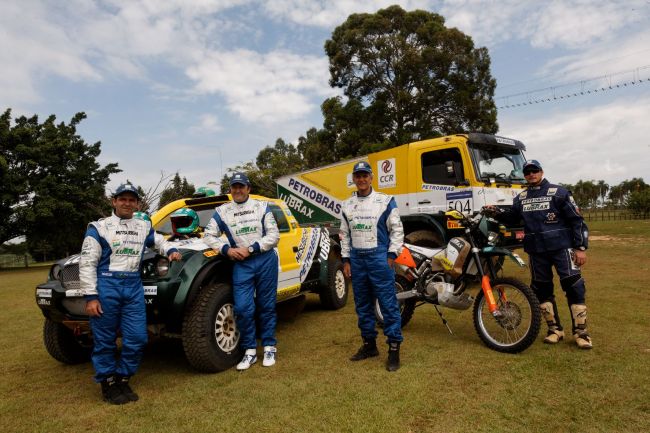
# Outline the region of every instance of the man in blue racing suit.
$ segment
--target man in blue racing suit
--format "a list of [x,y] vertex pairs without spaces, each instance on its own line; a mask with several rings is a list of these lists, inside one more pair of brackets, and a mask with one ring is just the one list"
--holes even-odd
[[217,208],[205,229],[203,241],[209,246],[234,261],[232,276],[236,323],[240,333],[240,343],[245,352],[241,362],[236,366],[237,370],[246,370],[257,361],[256,327],[255,323],[256,311],[260,322],[260,337],[263,348],[263,366],[268,367],[276,363],[276,344],[275,331],[277,319],[276,312],[278,273],[278,256],[275,249],[279,240],[279,232],[275,219],[266,202],[249,198],[251,187],[247,175],[238,171],[230,178],[230,190],[233,200]]
[[[86,299],[86,312],[89,316],[94,340],[92,360],[95,371],[94,381],[101,383],[103,398],[111,404],[122,404],[139,399],[129,385],[129,379],[137,370],[147,338],[145,302],[139,266],[146,246],[165,250],[164,239],[156,236],[150,222],[132,217],[138,205],[139,197],[137,189],[132,184],[122,184],[116,190],[112,198],[113,214],[109,217],[90,223],[86,231],[79,263],[80,287]],[[170,260],[181,260],[181,254],[169,247],[166,251]],[[122,348],[118,359],[116,341],[119,330],[122,336]]]
[[582,349],[592,349],[591,338],[587,331],[587,308],[585,304],[585,284],[579,268],[586,263],[586,250],[588,246],[588,229],[570,192],[561,186],[552,184],[544,178],[541,164],[535,160],[529,160],[524,163],[523,172],[529,187],[514,199],[511,209],[495,216],[499,220],[515,224],[524,219],[524,250],[529,254],[532,279],[531,285],[538,297],[543,315],[548,325],[548,333],[543,342],[554,345],[564,338],[564,332],[560,320],[555,300],[552,267],[555,267],[560,279],[560,283],[567,298],[572,317],[573,336],[578,347]]
[[392,267],[403,246],[403,227],[395,201],[392,197],[372,189],[372,169],[366,161],[360,161],[353,168],[353,180],[357,188],[356,194],[343,202],[341,221],[341,252],[344,265],[344,275],[352,280],[356,311],[363,344],[356,354],[351,357],[352,362],[379,355],[376,344],[377,332],[375,328],[376,321],[374,306],[377,298],[384,320],[383,331],[389,347],[386,367],[388,371],[396,371],[400,366],[400,345],[402,341],[400,310],[395,292],[395,277]]

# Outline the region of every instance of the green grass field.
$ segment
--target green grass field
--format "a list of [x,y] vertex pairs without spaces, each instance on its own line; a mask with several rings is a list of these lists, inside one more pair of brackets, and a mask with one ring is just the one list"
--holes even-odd
[[[335,312],[319,310],[317,297],[309,297],[305,311],[292,320],[283,320],[278,324],[279,353],[277,366],[266,369],[258,364],[242,374],[233,370],[211,375],[195,373],[187,366],[180,341],[160,340],[150,343],[140,370],[131,383],[141,398],[140,402],[114,407],[101,401],[99,387],[91,381],[92,365],[66,366],[49,357],[42,344],[43,318],[34,301],[34,286],[45,279],[48,268],[0,272],[1,380],[0,418],[3,432],[408,432],[644,432],[650,431],[650,221],[591,222],[592,240],[584,273],[588,290],[589,322],[595,348],[590,351],[578,351],[571,338],[554,347],[542,344],[543,330],[536,343],[521,355],[504,355],[485,348],[474,331],[470,311],[444,310],[455,335],[449,335],[431,306],[420,307],[404,331],[403,366],[396,374],[384,371],[385,345],[380,357],[352,364],[348,359],[360,343],[352,301],[343,309]],[[558,302],[564,325],[571,323],[561,290]],[[505,273],[519,275],[528,283],[528,274],[508,266]]]

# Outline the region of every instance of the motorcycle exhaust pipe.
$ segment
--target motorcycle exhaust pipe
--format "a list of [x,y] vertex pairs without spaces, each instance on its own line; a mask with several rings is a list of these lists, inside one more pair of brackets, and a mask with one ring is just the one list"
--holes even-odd
[[409,290],[411,291],[400,292],[396,294],[396,297],[398,301],[403,301],[409,299],[414,298],[419,296],[419,292],[416,290]]

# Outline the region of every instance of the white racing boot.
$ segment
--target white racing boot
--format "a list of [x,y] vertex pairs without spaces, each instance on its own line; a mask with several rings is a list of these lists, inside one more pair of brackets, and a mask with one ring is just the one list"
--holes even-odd
[[257,362],[256,349],[247,349],[241,361],[237,364],[236,369],[240,371],[246,370],[250,367]]

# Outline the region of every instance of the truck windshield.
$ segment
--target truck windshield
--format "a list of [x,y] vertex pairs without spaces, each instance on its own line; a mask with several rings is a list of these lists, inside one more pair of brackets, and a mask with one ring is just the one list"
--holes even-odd
[[469,147],[476,170],[478,179],[486,181],[493,179],[497,182],[511,184],[522,184],[526,182],[523,175],[523,165],[526,161],[520,149],[498,146],[472,145],[471,143]]

